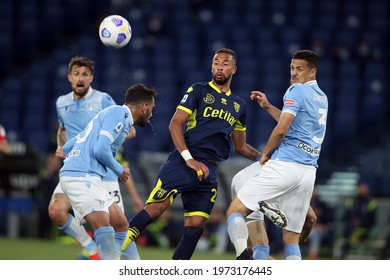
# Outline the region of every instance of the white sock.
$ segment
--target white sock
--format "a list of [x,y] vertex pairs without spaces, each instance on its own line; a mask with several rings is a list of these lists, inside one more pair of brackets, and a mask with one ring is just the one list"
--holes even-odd
[[244,218],[241,214],[237,213],[234,213],[229,216],[227,220],[228,224],[227,225],[227,229],[230,239],[234,246],[236,251],[236,256],[238,257],[247,247],[247,242],[249,234],[248,231],[246,223]]
[[64,231],[65,233],[73,238],[80,243],[80,245],[86,248],[90,255],[94,254],[98,252],[97,246],[93,239],[90,237],[84,227],[84,226],[80,225],[76,220],[71,214],[68,214],[68,219],[65,225],[61,227],[59,227],[59,229]]

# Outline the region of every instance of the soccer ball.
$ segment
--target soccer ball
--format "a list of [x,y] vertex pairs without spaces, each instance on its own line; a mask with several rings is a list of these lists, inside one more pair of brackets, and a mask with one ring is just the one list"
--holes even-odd
[[99,35],[100,39],[104,45],[111,47],[117,48],[121,48],[127,45],[131,38],[132,34],[132,30],[130,25],[128,21],[124,17],[117,15],[110,15],[103,20],[100,25],[99,30]]

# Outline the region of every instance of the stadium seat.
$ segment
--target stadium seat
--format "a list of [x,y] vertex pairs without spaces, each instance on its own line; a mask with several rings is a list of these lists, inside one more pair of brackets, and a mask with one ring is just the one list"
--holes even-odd
[[354,82],[347,79],[343,79],[338,85],[337,90],[337,104],[335,116],[336,121],[333,127],[334,136],[338,139],[340,143],[343,143],[342,147],[349,148],[353,146],[353,141],[357,135],[358,127],[358,116],[359,86]]
[[261,26],[263,21],[265,21],[264,15],[263,17],[264,12],[263,10],[264,6],[263,2],[259,1],[248,1],[247,4],[245,12],[242,13],[245,14],[244,21],[245,21],[245,25],[252,28],[259,29],[259,26]]

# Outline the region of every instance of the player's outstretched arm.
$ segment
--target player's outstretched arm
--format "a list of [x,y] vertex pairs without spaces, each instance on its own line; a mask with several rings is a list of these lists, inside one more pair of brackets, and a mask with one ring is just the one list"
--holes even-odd
[[235,152],[249,159],[254,161],[262,155],[262,153],[247,143],[246,142],[246,132],[244,131],[238,130],[234,130],[231,136],[233,143]]
[[257,101],[258,105],[267,111],[276,121],[280,121],[279,120],[281,114],[281,111],[270,103],[269,102],[266,96],[263,92],[257,91],[252,91],[251,94],[250,99],[253,100]]

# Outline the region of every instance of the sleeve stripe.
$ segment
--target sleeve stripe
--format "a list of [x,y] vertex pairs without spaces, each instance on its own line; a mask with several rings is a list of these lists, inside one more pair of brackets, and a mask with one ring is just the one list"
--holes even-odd
[[192,110],[189,109],[183,106],[179,105],[178,107],[177,105],[177,109],[184,111],[191,115],[192,114]]
[[293,111],[288,109],[285,109],[281,112],[284,113],[289,113],[295,116],[296,116],[297,113]]
[[101,130],[103,131],[100,131],[99,135],[104,135],[108,137],[112,144],[114,141],[114,139],[112,135],[107,131]]

